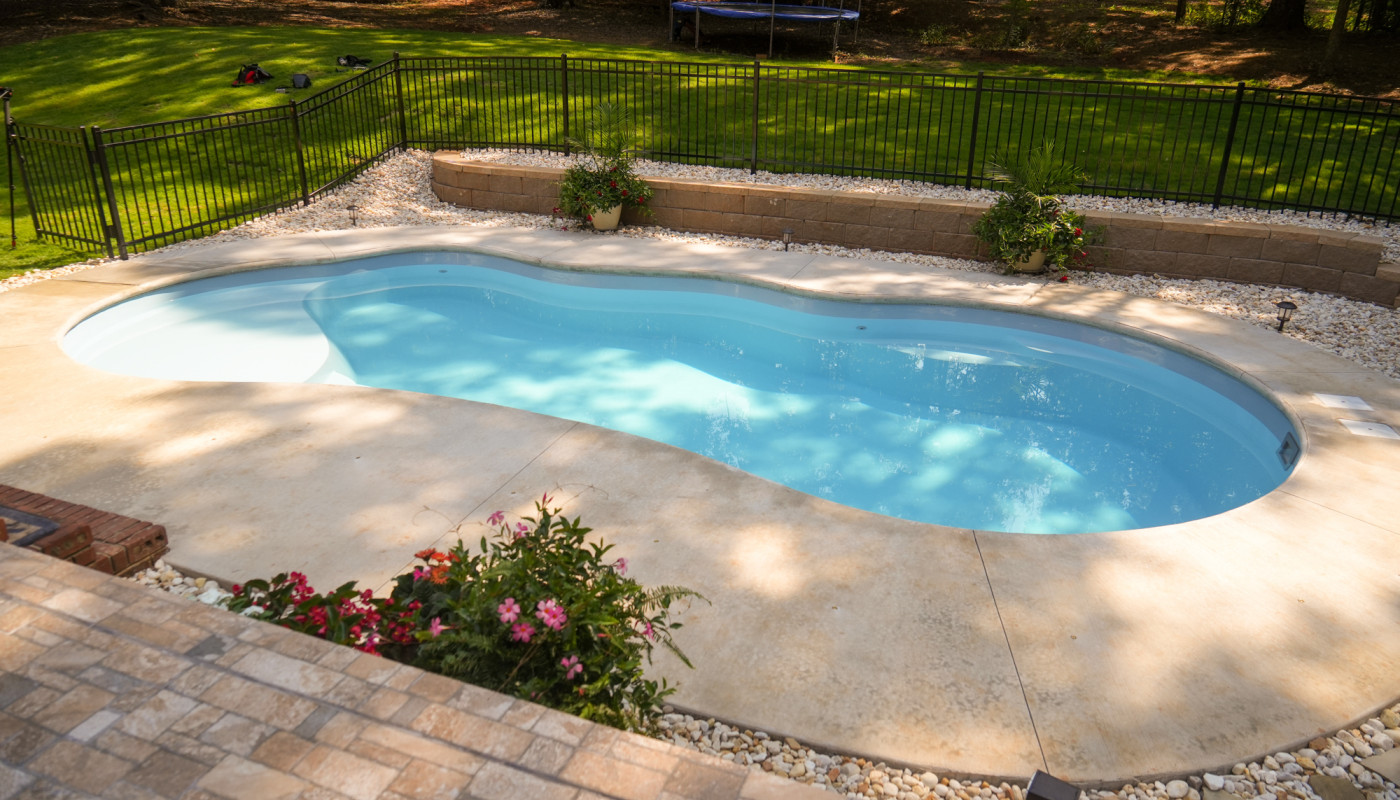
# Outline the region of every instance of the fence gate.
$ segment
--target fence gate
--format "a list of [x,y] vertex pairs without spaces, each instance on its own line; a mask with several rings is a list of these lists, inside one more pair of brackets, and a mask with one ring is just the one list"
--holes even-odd
[[86,128],[69,128],[11,123],[8,138],[17,158],[24,192],[38,235],[103,248],[109,257],[114,255],[108,217],[91,141]]

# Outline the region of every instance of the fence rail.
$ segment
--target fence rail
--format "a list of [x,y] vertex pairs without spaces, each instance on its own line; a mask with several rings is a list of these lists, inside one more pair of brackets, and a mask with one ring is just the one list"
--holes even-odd
[[1061,156],[1087,170],[1087,193],[1348,214],[1392,222],[1400,219],[1400,105],[1394,101],[1233,86],[1183,85],[773,66],[555,58],[395,58],[304,100],[272,108],[110,129],[8,124],[7,144],[17,150],[25,194],[39,234],[104,248],[121,256],[216,230],[329,193],[396,150],[486,147],[569,152],[568,137],[586,127],[598,103],[609,100],[630,109],[637,132],[636,155],[650,159],[781,172],[815,172],[926,181],[973,187],[989,186],[984,163],[1053,139]]

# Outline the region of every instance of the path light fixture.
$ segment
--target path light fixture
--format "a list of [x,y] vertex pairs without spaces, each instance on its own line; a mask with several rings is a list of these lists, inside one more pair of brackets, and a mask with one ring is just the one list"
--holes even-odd
[[1274,304],[1279,310],[1277,331],[1282,332],[1286,323],[1290,320],[1294,311],[1299,307],[1294,303],[1287,300],[1274,302]]
[[354,204],[347,205],[347,210],[349,213],[351,222],[353,227],[358,227],[357,214],[358,216],[359,207]]
[[1081,790],[1077,787],[1040,770],[1036,770],[1029,782],[1026,792],[1027,800],[1078,800]]
[[784,247],[783,248],[786,253],[787,250],[788,252],[794,230],[790,228],[785,228],[782,232],[782,239]]

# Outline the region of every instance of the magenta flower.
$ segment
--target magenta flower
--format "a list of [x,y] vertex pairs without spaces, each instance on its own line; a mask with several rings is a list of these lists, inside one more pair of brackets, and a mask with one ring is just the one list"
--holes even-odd
[[446,626],[442,625],[439,617],[433,617],[429,626],[429,631],[434,638],[440,635],[443,631],[451,629],[450,626]]
[[612,565],[613,569],[617,572],[618,575],[625,575],[628,565],[627,558],[618,558]]
[[423,567],[415,567],[412,574],[413,580],[417,581],[422,579],[428,575],[428,573]]
[[506,598],[505,601],[498,606],[497,611],[503,624],[509,624],[514,622],[518,619],[522,609],[520,605],[516,602],[514,598]]
[[488,517],[488,524],[493,525],[498,525],[504,520],[504,511],[497,510]]
[[579,659],[576,655],[567,657],[561,660],[561,665],[566,669],[566,680],[571,680],[583,671],[583,666],[579,663]]
[[522,622],[514,625],[511,629],[511,640],[526,643],[530,642],[531,637],[536,633],[534,628],[530,623]]
[[542,495],[541,506],[546,506],[550,501],[549,494],[545,493]]
[[555,600],[551,599],[539,601],[535,616],[542,620],[543,624],[552,630],[559,631],[567,621],[567,615],[563,608],[559,606]]
[[515,530],[515,537],[517,540],[525,537],[530,531],[529,526],[523,522],[517,522]]

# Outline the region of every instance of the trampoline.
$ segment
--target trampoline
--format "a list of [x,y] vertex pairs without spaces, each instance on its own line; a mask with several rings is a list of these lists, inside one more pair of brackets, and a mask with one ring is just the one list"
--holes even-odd
[[855,8],[779,4],[775,2],[766,3],[694,0],[674,0],[671,4],[671,40],[676,38],[676,12],[694,12],[695,45],[698,50],[700,37],[700,14],[726,18],[769,21],[769,58],[773,52],[773,30],[776,20],[807,22],[829,22],[833,24],[833,56],[837,47],[840,23],[846,21],[858,26],[860,14],[858,0]]

